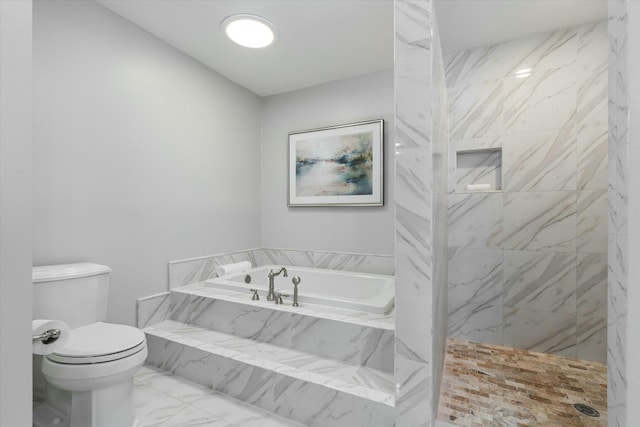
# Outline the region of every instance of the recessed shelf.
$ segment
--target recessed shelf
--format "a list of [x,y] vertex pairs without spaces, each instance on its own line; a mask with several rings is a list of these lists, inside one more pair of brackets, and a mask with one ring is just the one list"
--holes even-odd
[[499,192],[502,188],[502,148],[486,148],[488,149],[466,150],[456,152],[456,192],[462,192],[466,193],[477,192]]

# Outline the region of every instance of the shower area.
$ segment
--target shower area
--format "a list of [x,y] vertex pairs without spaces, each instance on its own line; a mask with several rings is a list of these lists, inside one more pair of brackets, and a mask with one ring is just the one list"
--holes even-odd
[[[418,4],[427,26],[420,28],[414,19],[402,33],[404,7],[417,17],[418,2],[396,2],[396,158],[397,166],[396,265],[397,295],[396,364],[398,426],[419,412],[419,374],[432,378],[433,389],[422,396],[440,404],[434,418],[457,425],[472,426],[607,425],[607,377],[609,265],[612,240],[624,227],[622,215],[609,215],[609,210],[622,212],[609,183],[612,169],[620,159],[610,147],[610,75],[610,32],[615,31],[603,16],[600,20],[456,52],[441,52],[437,20],[438,1]],[[405,309],[422,293],[430,301],[432,317]],[[424,106],[403,104],[404,91],[425,94]],[[430,325],[424,336],[404,325],[420,323]],[[425,121],[416,111],[429,111]],[[421,279],[434,284],[421,288]]]
[[[448,285],[448,336],[455,339],[447,356],[458,361],[471,351],[489,350],[492,356],[486,360],[518,359],[527,376],[513,380],[524,386],[546,372],[538,370],[535,355],[530,362],[523,353],[502,351],[497,347],[470,347],[459,340],[514,348],[605,364],[607,351],[607,194],[608,180],[607,135],[608,34],[605,20],[446,55],[444,59],[449,104]],[[566,369],[550,369],[549,378],[541,379],[538,385],[552,384],[557,375],[589,372],[600,379],[592,388],[606,385],[606,369],[596,364],[572,364],[560,358],[548,358],[544,361]],[[535,402],[552,402],[554,397],[568,397],[571,391],[560,385],[549,394],[527,389],[525,395]],[[459,395],[454,382],[443,402],[451,420],[473,417],[453,409]],[[580,399],[606,413],[606,390],[602,394],[586,393]],[[569,385],[574,388],[584,381],[574,377]],[[506,369],[520,365],[512,362]]]

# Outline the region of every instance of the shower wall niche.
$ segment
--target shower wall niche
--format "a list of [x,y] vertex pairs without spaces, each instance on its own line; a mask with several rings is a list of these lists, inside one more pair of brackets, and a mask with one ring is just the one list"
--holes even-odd
[[449,102],[450,136],[449,161],[449,282],[448,315],[450,337],[515,347],[602,362],[606,361],[607,236],[607,23],[603,21],[452,54],[445,58]]

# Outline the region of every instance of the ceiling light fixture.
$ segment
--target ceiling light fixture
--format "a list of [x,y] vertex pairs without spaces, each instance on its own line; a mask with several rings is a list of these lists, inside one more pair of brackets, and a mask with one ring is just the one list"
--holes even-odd
[[263,48],[272,44],[276,39],[277,35],[277,31],[274,25],[267,20],[259,16],[248,14],[238,14],[227,17],[221,22],[221,30],[234,42],[242,46],[250,48]]

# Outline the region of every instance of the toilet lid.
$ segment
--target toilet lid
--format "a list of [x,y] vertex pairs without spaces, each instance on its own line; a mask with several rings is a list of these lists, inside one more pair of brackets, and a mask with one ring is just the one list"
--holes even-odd
[[61,350],[47,356],[51,360],[59,363],[78,364],[98,363],[116,360],[138,352],[146,346],[144,333],[140,330],[130,326],[99,322],[71,330],[67,343]]

